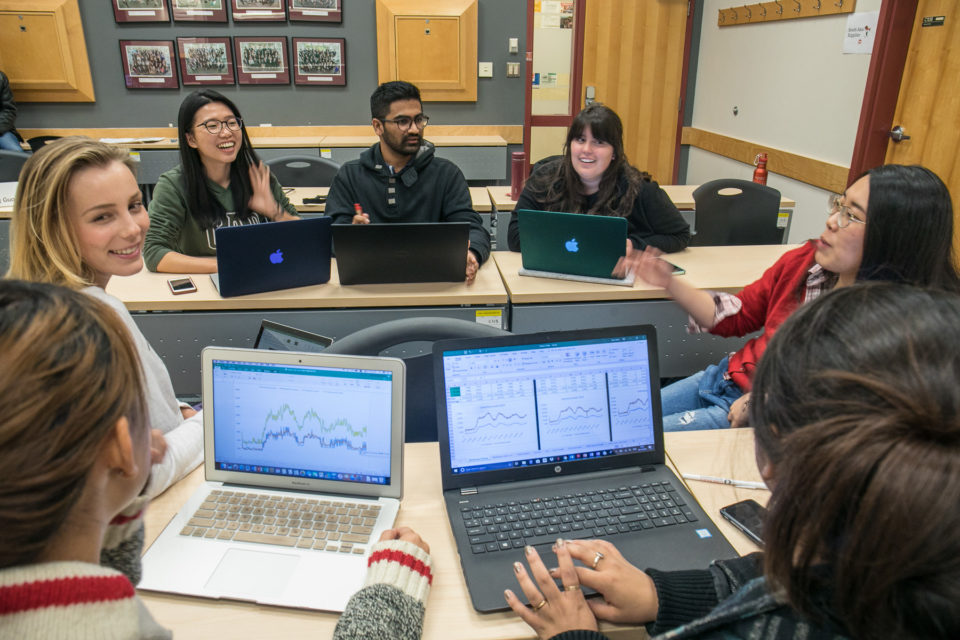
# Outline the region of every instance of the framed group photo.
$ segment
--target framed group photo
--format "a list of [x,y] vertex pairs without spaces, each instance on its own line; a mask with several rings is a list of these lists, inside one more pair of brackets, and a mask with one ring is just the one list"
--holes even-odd
[[234,72],[233,53],[229,37],[204,38],[200,37],[179,37],[177,42],[182,82],[183,86],[194,85],[235,85]]
[[226,0],[169,0],[174,21],[217,22],[227,22],[227,15]]
[[120,46],[126,88],[158,89],[179,87],[176,65],[176,55],[173,41],[151,40],[120,40]]
[[292,65],[294,73],[294,82],[298,85],[324,85],[333,86],[346,84],[345,49],[345,38],[311,38],[293,37],[293,58]]
[[309,21],[342,22],[342,0],[286,0],[290,21]]
[[112,0],[115,22],[119,23],[136,22],[169,22],[169,16],[167,5],[167,0]]
[[285,0],[231,0],[233,21],[286,21],[286,15],[284,4]]
[[235,64],[238,83],[242,85],[273,84],[290,84],[290,70],[287,55],[287,40],[285,36],[273,37],[251,36],[234,36],[234,42]]

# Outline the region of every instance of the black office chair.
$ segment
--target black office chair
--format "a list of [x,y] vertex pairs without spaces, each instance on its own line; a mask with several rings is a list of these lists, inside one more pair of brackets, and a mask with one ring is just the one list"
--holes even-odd
[[[465,320],[437,317],[415,317],[386,322],[363,329],[341,338],[325,349],[323,353],[377,356],[394,346],[416,342],[433,342],[440,339],[487,337],[509,335],[507,331]],[[405,442],[437,441],[436,403],[432,353],[419,349],[404,359],[406,366],[406,429]]]
[[[703,184],[693,192],[695,204],[695,233],[690,241],[693,246],[753,245],[780,244],[784,242],[786,228],[778,226],[779,211],[781,196],[778,190],[749,181],[736,179],[718,179]],[[720,193],[728,189],[730,193]]]
[[59,139],[63,136],[47,135],[37,136],[27,139],[26,143],[30,146],[31,152],[35,153],[46,145],[50,141]]
[[299,155],[291,155],[264,161],[283,187],[329,187],[340,168],[340,164],[328,159],[319,157]]
[[9,150],[0,150],[0,182],[17,182],[23,165],[30,156],[28,154]]

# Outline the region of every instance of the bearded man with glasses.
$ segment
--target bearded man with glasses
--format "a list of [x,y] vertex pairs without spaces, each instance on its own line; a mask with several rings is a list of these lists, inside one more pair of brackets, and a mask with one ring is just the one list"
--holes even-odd
[[419,90],[412,84],[400,81],[381,84],[371,96],[372,126],[380,140],[362,153],[359,159],[345,163],[334,180],[326,200],[326,212],[333,218],[334,224],[354,224],[412,222],[470,222],[470,244],[468,248],[465,277],[468,284],[474,280],[479,267],[489,255],[490,240],[478,214],[474,211],[466,180],[457,166],[445,159],[436,157],[434,145],[422,137],[429,118],[423,112]]

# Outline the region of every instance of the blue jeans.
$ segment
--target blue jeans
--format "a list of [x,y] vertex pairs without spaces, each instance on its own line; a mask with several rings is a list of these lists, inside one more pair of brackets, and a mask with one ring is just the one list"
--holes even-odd
[[705,370],[663,388],[661,392],[661,398],[664,428],[664,432],[709,429],[729,428],[728,413],[733,402],[743,395],[742,390],[731,380],[725,380],[724,375],[728,368],[728,358],[724,357],[717,365],[710,365]]
[[18,151],[22,153],[25,153],[19,141],[11,131],[8,131],[0,135],[0,149],[7,150]]

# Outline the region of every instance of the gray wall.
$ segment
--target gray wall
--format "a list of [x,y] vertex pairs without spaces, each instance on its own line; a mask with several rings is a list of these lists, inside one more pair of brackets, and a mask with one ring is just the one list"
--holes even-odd
[[[266,35],[294,37],[341,37],[346,39],[347,86],[343,87],[314,87],[290,85],[213,87],[238,103],[249,126],[265,123],[276,125],[369,125],[369,96],[377,83],[375,0],[343,0],[343,20],[342,24],[293,22],[204,24],[187,22],[115,24],[110,2],[103,0],[79,0],[96,98],[96,103],[19,103],[18,128],[162,127],[174,123],[181,99],[196,87],[163,90],[125,89],[118,41],[138,39],[174,40],[178,37],[208,37]],[[518,125],[523,123],[524,98],[523,78],[526,25],[526,3],[518,0],[479,0],[478,60],[494,62],[494,79],[478,78],[478,102],[429,103],[424,107],[434,125]],[[505,78],[506,61],[521,61],[521,78]],[[508,37],[520,38],[520,54],[507,53]]]

